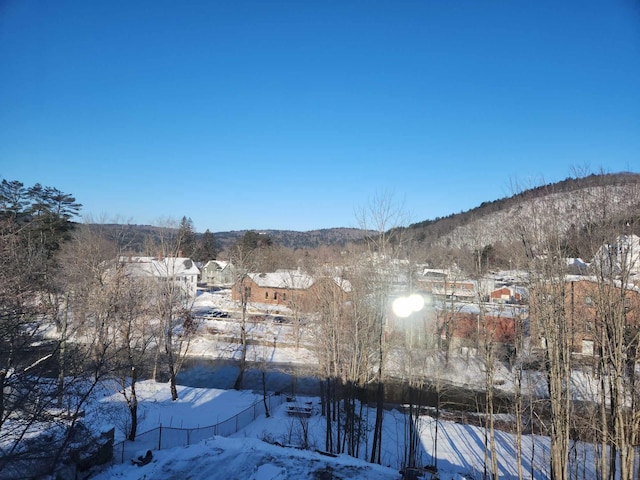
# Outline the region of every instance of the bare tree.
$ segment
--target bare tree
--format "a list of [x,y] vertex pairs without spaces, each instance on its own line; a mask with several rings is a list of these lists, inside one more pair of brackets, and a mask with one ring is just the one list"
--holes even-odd
[[640,318],[640,297],[632,283],[632,273],[640,270],[640,244],[632,233],[634,218],[617,218],[608,209],[613,202],[608,196],[607,188],[595,190],[597,218],[582,236],[584,246],[595,253],[591,267],[595,280],[585,297],[589,302],[585,310],[593,326],[599,359],[597,365],[600,378],[600,416],[601,430],[595,433],[601,437],[600,460],[599,465],[602,478],[632,479],[634,474],[635,451],[632,445],[637,444],[640,432],[640,417],[637,400],[638,388],[638,376],[635,370],[638,357]]
[[[79,433],[87,435],[80,422],[83,407],[107,371],[105,349],[98,345],[95,338],[75,338],[71,348],[68,341],[86,319],[96,319],[86,304],[88,285],[80,286],[68,272],[60,273],[64,264],[63,251],[70,247],[68,241],[73,230],[69,221],[80,209],[74,198],[55,189],[37,184],[27,190],[20,182],[3,182],[0,191],[0,244],[2,263],[0,275],[0,322],[3,366],[0,373],[0,435],[4,447],[0,468],[3,477],[34,475],[55,472]],[[40,326],[57,327],[58,338],[53,341],[40,336]],[[48,380],[42,367],[58,369],[58,381]],[[30,446],[24,443],[27,437],[31,435]],[[56,358],[56,366],[49,362]]]
[[152,298],[148,283],[142,281],[138,278],[127,276],[120,263],[114,273],[114,279],[119,285],[120,291],[116,316],[116,342],[117,354],[115,359],[114,372],[117,376],[119,383],[119,390],[125,399],[130,415],[129,431],[126,432],[128,440],[135,440],[137,432],[138,420],[138,398],[136,389],[137,383],[144,371],[151,364],[148,354],[151,346],[157,336],[152,319],[149,306]]
[[53,405],[53,401],[50,397],[54,392],[38,387],[39,370],[38,365],[55,355],[55,346],[36,355],[28,353],[38,351],[31,349],[31,345],[41,340],[41,332],[38,326],[38,321],[43,315],[42,291],[32,277],[46,259],[46,252],[40,248],[28,248],[21,237],[20,226],[13,218],[1,218],[0,224],[0,358],[2,362],[0,369],[0,441],[3,446],[3,454],[0,460],[0,475],[10,475],[9,468],[19,474],[22,469],[21,456],[32,453],[23,450],[23,442],[27,434],[37,427],[39,421],[45,418],[45,410]]
[[[241,389],[243,385],[244,377],[247,367],[247,356],[249,341],[249,321],[247,311],[248,305],[252,296],[251,287],[249,283],[249,273],[255,270],[262,239],[258,236],[254,236],[254,232],[248,232],[232,249],[231,254],[231,261],[234,266],[235,278],[233,289],[234,287],[240,306],[240,317],[239,321],[240,337],[240,356],[238,364],[239,368],[239,372],[234,384],[234,389]],[[267,244],[271,245],[270,238]]]
[[156,309],[156,313],[162,325],[162,343],[169,375],[171,394],[174,401],[178,399],[177,384],[177,375],[181,369],[188,352],[193,335],[197,328],[196,321],[191,312],[193,299],[184,289],[177,277],[176,257],[164,259],[167,270],[167,278],[156,283],[156,287],[153,304]]
[[533,201],[528,203],[521,209],[514,225],[524,250],[528,264],[531,291],[530,300],[530,314],[535,337],[532,341],[539,342],[544,358],[544,370],[546,375],[549,399],[550,419],[550,469],[552,478],[556,480],[564,480],[568,479],[569,447],[569,434],[572,406],[570,389],[572,364],[571,350],[572,338],[572,327],[564,309],[565,290],[564,265],[561,235],[564,229],[557,223],[558,211],[562,207],[552,196],[546,199]]
[[112,360],[115,353],[115,314],[120,293],[109,281],[110,272],[117,263],[116,249],[113,243],[104,239],[98,227],[82,226],[75,230],[71,240],[63,245],[57,257],[60,268],[54,278],[56,288],[49,297],[56,313],[55,322],[60,332],[57,391],[58,403],[65,411],[64,417],[69,419],[69,426],[55,452],[51,465],[54,470],[65,455],[70,444],[76,440],[77,431],[81,426],[80,420],[84,406],[100,383],[112,372]]
[[301,272],[301,270],[286,270],[283,274],[283,279],[284,285],[288,290],[286,300],[287,307],[291,310],[293,331],[295,342],[295,348],[298,349],[300,344],[302,329],[301,330],[302,315],[309,307],[307,299],[307,290],[309,286],[309,282],[313,281],[310,276]]
[[315,324],[316,353],[319,360],[319,375],[323,380],[323,395],[322,410],[326,420],[325,450],[331,452],[338,451],[339,439],[335,439],[332,418],[338,419],[339,416],[333,407],[337,407],[336,392],[340,376],[340,355],[342,343],[341,334],[345,331],[340,328],[345,317],[346,305],[344,296],[336,289],[330,288],[330,284],[323,283],[316,286],[313,291],[315,295],[314,305],[318,318]]
[[[138,419],[137,407],[136,382],[148,363],[148,348],[157,336],[157,323],[151,322],[150,311],[154,300],[151,295],[157,285],[148,278],[132,275],[122,254],[129,247],[124,226],[117,232],[114,239],[108,238],[102,223],[86,223],[75,232],[73,240],[64,247],[60,256],[65,292],[61,299],[62,311],[59,315],[62,320],[58,389],[62,389],[65,373],[65,347],[67,338],[77,342],[91,343],[92,337],[98,340],[93,350],[103,356],[104,370],[117,379],[130,413],[130,429],[126,434],[130,440],[135,439]],[[69,325],[69,316],[75,321]],[[109,237],[114,237],[112,228]]]
[[187,279],[186,273],[194,268],[192,260],[181,256],[184,245],[190,234],[187,228],[176,228],[175,222],[166,219],[157,238],[148,244],[158,256],[152,261],[156,272],[147,272],[150,285],[154,285],[154,291],[152,303],[154,311],[161,325],[156,342],[156,358],[154,364],[154,377],[155,379],[160,354],[163,353],[168,373],[172,399],[177,401],[178,397],[176,378],[188,354],[192,338],[198,327],[196,319],[192,314],[192,309],[195,293],[190,285],[186,283]]
[[371,322],[377,328],[377,365],[376,418],[373,435],[370,459],[371,463],[381,463],[382,428],[384,400],[385,396],[384,389],[385,352],[384,337],[385,319],[394,272],[392,266],[393,261],[401,250],[403,235],[403,226],[408,222],[402,208],[394,200],[392,195],[386,192],[382,192],[375,195],[371,201],[356,214],[357,220],[361,229],[373,232],[365,238],[368,250],[363,267],[368,283],[369,306],[373,307],[369,311]]

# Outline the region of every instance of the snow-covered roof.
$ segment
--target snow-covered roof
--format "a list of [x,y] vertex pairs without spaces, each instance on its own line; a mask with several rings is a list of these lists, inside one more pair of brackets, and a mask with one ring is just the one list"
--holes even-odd
[[190,276],[200,274],[199,270],[195,264],[191,259],[184,257],[165,257],[161,258],[153,257],[141,257],[121,257],[120,261],[126,265],[127,272],[133,275],[160,277]]
[[588,265],[585,261],[580,258],[565,258],[565,262],[567,266],[571,267],[572,266],[582,268],[586,268]]
[[295,271],[275,271],[277,272],[259,273],[249,273],[248,275],[258,286],[266,288],[275,288],[298,289],[307,290],[315,281],[315,279],[309,275]]
[[[598,277],[594,275],[565,275],[565,282],[575,282],[584,281],[593,283],[597,283],[602,282],[606,284],[609,284],[609,279],[598,279]],[[613,279],[612,284],[618,288],[640,292],[640,285],[635,285],[631,279],[623,285],[623,282],[618,279]]]
[[230,265],[230,262],[221,260],[210,260],[205,264],[204,268],[206,268],[210,266],[214,266],[221,270],[223,270],[228,266]]
[[[305,273],[295,270],[279,270],[275,272],[259,273],[250,273],[246,274],[260,287],[267,288],[277,288],[299,290],[304,290],[308,289],[317,282],[316,278]],[[351,291],[351,285],[348,281],[338,277],[332,277],[332,281],[346,292]]]
[[445,277],[448,275],[448,271],[443,269],[438,269],[424,268],[421,273],[420,275],[424,277]]
[[449,302],[436,302],[434,305],[436,310],[444,311],[447,310],[456,313],[479,314],[481,307],[485,315],[494,317],[517,318],[526,314],[527,308],[523,306],[519,305],[491,304],[493,303],[480,305],[477,303],[456,302],[452,304]]

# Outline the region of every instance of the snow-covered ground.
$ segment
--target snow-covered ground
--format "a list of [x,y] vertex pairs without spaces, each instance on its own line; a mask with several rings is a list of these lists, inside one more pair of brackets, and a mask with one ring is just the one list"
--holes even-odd
[[[307,420],[288,416],[284,404],[273,407],[270,418],[260,415],[230,437],[215,436],[186,447],[165,448],[153,452],[153,460],[141,468],[128,462],[107,467],[94,478],[101,479],[235,479],[266,480],[311,479],[399,479],[403,462],[407,423],[406,415],[398,410],[386,410],[383,426],[382,466],[369,464],[365,461],[371,449],[370,438],[363,442],[358,458],[341,455],[334,458],[318,452],[325,447],[326,419],[319,414],[319,398],[298,396],[298,401],[311,402],[315,413]],[[138,384],[139,408],[139,439],[158,426],[188,429],[213,425],[235,416],[263,398],[255,392],[179,386],[179,400],[172,403],[168,384],[145,381]],[[311,365],[317,363],[311,343],[304,342],[310,332],[303,326],[296,346],[296,330],[291,324],[276,322],[274,316],[288,314],[281,306],[276,313],[271,305],[250,304],[249,314],[268,316],[250,323],[251,337],[262,341],[250,347],[248,360]],[[485,431],[481,428],[441,420],[437,425],[437,466],[441,480],[482,478],[485,464]],[[202,320],[200,333],[191,345],[191,356],[218,359],[236,358],[237,346],[226,340],[237,332],[238,320],[208,317]],[[86,421],[95,432],[116,426],[116,442],[123,440],[128,413],[121,394],[105,388],[87,408]],[[484,380],[481,364],[472,358],[463,358],[453,355],[444,368],[436,363],[432,369],[453,384],[466,387],[482,387]],[[548,477],[549,438],[528,436],[523,439],[523,469],[525,478],[543,479]],[[517,478],[516,443],[512,434],[497,432],[497,453],[501,479]],[[431,416],[422,416],[416,427],[420,434],[419,464],[428,465],[435,463],[436,423]],[[572,451],[572,468],[579,468],[576,478],[593,478],[593,446],[576,443]],[[196,298],[194,310],[213,309],[234,312],[236,307],[226,290],[214,293],[203,293]],[[576,372],[574,389],[576,398],[589,397],[592,393],[588,376]],[[509,390],[512,384],[509,370],[502,365],[495,375],[500,388]],[[544,384],[535,374],[527,378],[530,389],[544,394]],[[375,420],[375,410],[364,407],[363,413],[371,433]],[[388,364],[400,366],[402,359],[390,356]],[[234,375],[238,372],[229,368],[228,375]],[[307,443],[307,450],[295,447]],[[141,454],[147,448],[140,442]]]
[[232,438],[216,437],[187,448],[177,448],[155,452],[153,461],[149,464],[141,467],[126,465],[116,466],[93,478],[103,480],[115,479],[130,480],[152,479],[157,480],[182,479],[267,480],[338,479],[371,480],[388,480],[401,478],[397,471],[345,456],[331,458],[314,452],[280,447],[268,444],[254,438]]
[[[383,424],[382,467],[363,461],[371,447],[370,440],[363,444],[359,459],[343,455],[333,458],[318,452],[324,450],[325,420],[319,413],[318,397],[297,397],[297,402],[311,402],[314,414],[308,419],[288,416],[284,403],[273,409],[271,417],[260,415],[245,428],[227,438],[218,436],[187,447],[167,449],[153,452],[153,460],[147,465],[139,467],[127,462],[108,467],[93,478],[102,480],[113,479],[133,480],[146,479],[249,479],[253,480],[334,479],[363,479],[397,480],[402,463],[406,423],[406,416],[398,410],[386,410]],[[139,384],[139,394],[142,399],[140,433],[161,423],[186,428],[200,426],[230,417],[244,409],[260,397],[250,392],[179,387],[180,398],[176,403],[170,400],[169,385],[146,381]],[[441,480],[482,478],[484,461],[484,429],[441,420],[438,426],[438,469]],[[546,479],[549,451],[549,438],[528,436],[523,439],[523,467],[527,478]],[[501,479],[517,478],[515,436],[497,431],[497,450]],[[420,461],[425,465],[434,463],[433,456],[435,445],[435,420],[424,415],[417,426],[420,433]],[[593,478],[593,451],[590,445],[574,444],[574,467],[580,469],[578,478]],[[114,411],[114,406],[123,401],[117,393],[94,404],[95,411]],[[95,429],[107,427],[110,417],[104,413],[93,425]],[[365,408],[364,413],[371,428],[375,420],[375,410]],[[309,433],[307,439],[308,449],[294,448],[304,444],[306,429]]]

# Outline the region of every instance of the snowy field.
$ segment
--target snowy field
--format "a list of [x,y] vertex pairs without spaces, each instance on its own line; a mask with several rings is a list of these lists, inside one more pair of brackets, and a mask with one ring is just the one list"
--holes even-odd
[[[297,397],[297,402],[312,402],[313,414],[309,419],[287,416],[284,403],[274,409],[270,418],[262,415],[245,428],[227,438],[218,436],[187,447],[156,451],[150,464],[140,467],[127,463],[110,467],[93,477],[101,480],[114,479],[154,479],[158,480],[183,479],[291,480],[296,479],[400,479],[406,418],[400,411],[390,410],[385,412],[382,454],[383,466],[376,466],[345,455],[334,458],[315,452],[324,448],[325,420],[319,413],[318,397]],[[232,416],[260,397],[249,392],[180,387],[180,399],[171,403],[168,384],[145,381],[138,386],[142,400],[140,433],[156,426],[159,421],[166,425],[193,427]],[[484,460],[484,431],[476,427],[441,421],[438,430],[438,466],[440,479],[482,479]],[[546,479],[550,443],[546,437],[525,437],[523,443],[524,471],[527,478]],[[515,438],[509,434],[497,431],[497,448],[501,479],[517,478]],[[430,416],[423,416],[419,425],[421,443],[420,460],[425,464],[434,464],[435,422]],[[574,466],[580,469],[578,478],[592,478],[593,452],[589,445],[575,444],[574,449]],[[118,393],[101,399],[94,411],[113,411],[121,398]],[[93,424],[95,428],[108,427],[109,415],[91,415],[101,420]],[[376,411],[365,409],[368,422],[372,429]],[[308,450],[296,448],[304,442],[306,429],[309,433],[307,438]],[[371,446],[368,442],[362,446],[361,457],[365,457]],[[117,440],[123,438],[120,431]]]
[[[317,362],[315,356],[304,339],[310,337],[309,325],[302,325],[296,330],[289,321],[291,312],[287,307],[267,304],[249,303],[247,307],[247,336],[255,341],[260,341],[263,345],[249,345],[247,356],[249,361],[266,361],[280,363],[303,364],[313,364]],[[192,310],[205,313],[198,316],[199,322],[198,335],[192,341],[189,352],[190,356],[217,359],[230,359],[239,358],[239,346],[227,340],[232,337],[239,338],[239,314],[237,303],[232,301],[230,290],[220,290],[213,293],[206,292],[199,294],[194,303]],[[206,313],[212,310],[228,313],[232,318],[219,318]],[[276,317],[286,319],[287,323],[277,323]]]

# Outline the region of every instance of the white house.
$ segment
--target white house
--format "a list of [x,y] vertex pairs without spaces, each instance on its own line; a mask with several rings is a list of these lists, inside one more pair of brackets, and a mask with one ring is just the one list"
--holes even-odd
[[197,292],[197,282],[200,271],[191,259],[182,257],[141,257],[121,257],[120,261],[125,265],[128,274],[141,277],[147,277],[172,281],[180,286],[188,296],[195,297]]
[[605,244],[600,247],[594,256],[593,263],[607,272],[613,272],[616,276],[626,272],[632,277],[636,277],[640,276],[640,237],[633,235],[622,235],[617,237],[613,243],[609,244]]
[[209,285],[226,286],[232,286],[236,279],[236,273],[235,268],[231,262],[216,260],[210,260],[202,267],[201,276],[201,281]]

